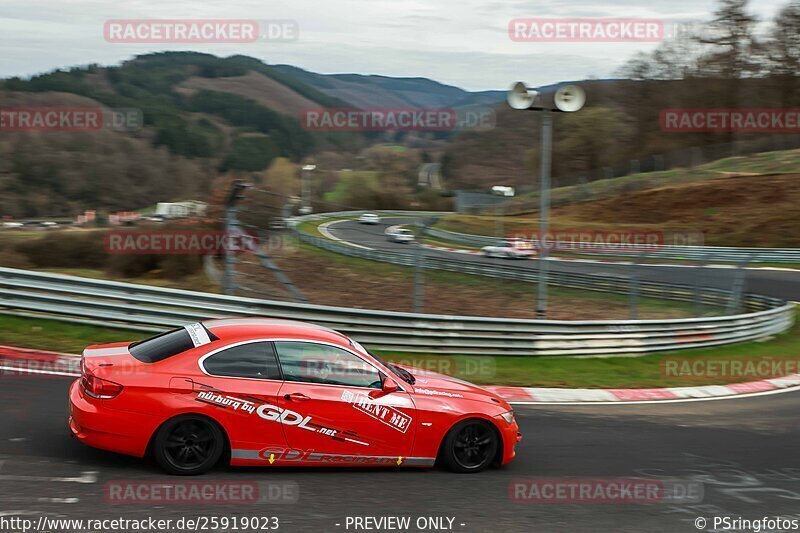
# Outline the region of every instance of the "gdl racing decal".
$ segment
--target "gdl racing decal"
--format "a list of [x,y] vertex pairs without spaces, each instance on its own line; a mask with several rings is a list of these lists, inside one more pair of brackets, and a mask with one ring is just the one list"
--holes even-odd
[[228,395],[221,391],[215,390],[206,390],[198,393],[195,400],[222,408],[231,408],[235,411],[250,414],[256,413],[260,418],[289,426],[295,426],[302,429],[322,434],[339,441],[345,441],[369,447],[369,444],[354,438],[358,434],[350,430],[343,431],[323,426],[312,421],[312,417],[303,415],[294,411],[269,404],[256,405],[258,401],[255,397],[247,399]]
[[198,393],[196,400],[213,405],[225,408],[230,407],[237,411],[242,411],[249,414],[253,414],[256,410],[256,404],[252,401],[228,395],[214,391],[204,391]]
[[316,452],[312,449],[304,450],[291,448],[269,447],[259,451],[251,450],[232,450],[232,457],[237,459],[260,460],[266,461],[271,465],[276,462],[283,463],[289,462],[302,463],[306,462],[317,463],[335,463],[369,465],[400,466],[432,466],[436,458],[428,458],[397,456],[376,456],[345,454],[325,453]]
[[311,416],[304,416],[296,412],[290,410],[267,404],[263,404],[256,409],[258,416],[266,420],[273,421],[289,426],[293,426],[328,436],[334,440],[345,441],[369,447],[368,443],[345,436],[343,435],[356,435],[351,431],[341,431],[314,423]]

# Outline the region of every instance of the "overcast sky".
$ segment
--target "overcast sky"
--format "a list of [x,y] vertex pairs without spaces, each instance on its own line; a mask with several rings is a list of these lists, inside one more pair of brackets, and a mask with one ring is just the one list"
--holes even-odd
[[[321,73],[366,73],[411,77],[425,77],[471,90],[504,89],[517,79],[537,85],[589,77],[607,77],[636,51],[652,49],[655,45],[647,43],[512,43],[507,32],[509,19],[526,17],[634,17],[663,19],[672,23],[710,20],[715,4],[714,0],[577,0],[569,3],[563,0],[426,0],[227,0],[221,3],[197,0],[0,0],[0,76],[27,76],[56,68],[93,63],[112,65],[138,54],[164,50],[195,50],[222,56],[242,53],[270,63],[285,63]],[[112,19],[288,19],[296,21],[300,29],[297,41],[230,44],[118,44],[106,42],[103,33],[104,21]],[[751,0],[749,9],[763,21],[771,19],[788,0]]]

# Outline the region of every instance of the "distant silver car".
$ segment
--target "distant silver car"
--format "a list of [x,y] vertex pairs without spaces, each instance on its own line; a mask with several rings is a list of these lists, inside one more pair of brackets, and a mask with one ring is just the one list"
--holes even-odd
[[362,224],[367,224],[374,225],[380,223],[380,219],[377,214],[368,213],[364,213],[359,217],[358,222]]
[[530,243],[519,240],[506,240],[490,246],[486,246],[481,249],[482,254],[486,257],[495,257],[513,259],[526,259],[534,256],[534,251]]
[[406,244],[414,242],[415,239],[414,234],[411,230],[404,228],[397,228],[387,232],[386,234],[389,241],[399,243]]

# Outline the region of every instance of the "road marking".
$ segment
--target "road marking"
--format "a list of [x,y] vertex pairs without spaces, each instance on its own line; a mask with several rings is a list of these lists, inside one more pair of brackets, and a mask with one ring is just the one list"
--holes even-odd
[[75,504],[80,502],[80,499],[75,497],[65,497],[67,498],[51,497],[25,498],[15,497],[8,498],[4,497],[0,497],[0,501],[7,503],[23,503],[27,502],[48,503],[71,504]]
[[97,482],[97,476],[98,472],[94,471],[85,471],[78,477],[53,477],[35,476],[13,475],[0,475],[0,481],[22,481],[51,482],[64,482],[69,483],[92,484]]
[[322,235],[331,240],[337,241],[351,246],[363,249],[369,250],[373,250],[373,248],[353,243],[337,237],[332,234],[328,229],[328,227],[334,224],[351,221],[350,218],[346,220],[332,221],[324,223],[318,226],[318,229]]
[[76,373],[72,373],[64,372],[43,370],[33,369],[27,369],[18,367],[0,366],[0,370],[7,370],[22,374],[44,374],[61,376],[70,377],[80,377],[80,374]]

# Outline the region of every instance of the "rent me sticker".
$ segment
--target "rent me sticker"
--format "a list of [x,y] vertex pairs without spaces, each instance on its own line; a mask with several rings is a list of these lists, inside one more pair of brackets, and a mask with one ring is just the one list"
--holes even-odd
[[411,417],[395,408],[391,406],[380,405],[364,394],[360,393],[353,393],[349,391],[344,391],[342,397],[343,400],[351,403],[358,410],[372,417],[402,433],[406,433],[411,424]]

